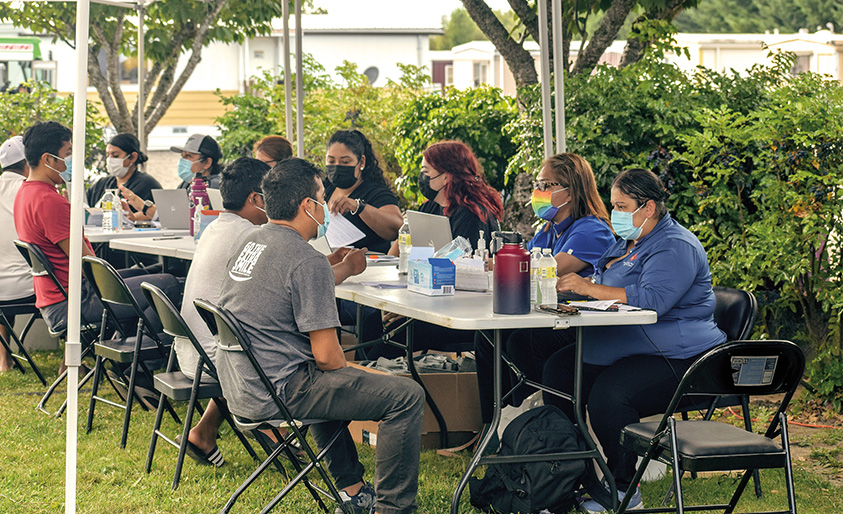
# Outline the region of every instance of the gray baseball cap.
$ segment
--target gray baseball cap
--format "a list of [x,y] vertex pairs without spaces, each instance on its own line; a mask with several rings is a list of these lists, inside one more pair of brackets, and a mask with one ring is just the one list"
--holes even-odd
[[206,135],[197,133],[190,136],[182,147],[171,146],[171,151],[179,153],[184,152],[203,154],[213,159],[218,160],[223,156],[220,148],[216,141],[211,137]]

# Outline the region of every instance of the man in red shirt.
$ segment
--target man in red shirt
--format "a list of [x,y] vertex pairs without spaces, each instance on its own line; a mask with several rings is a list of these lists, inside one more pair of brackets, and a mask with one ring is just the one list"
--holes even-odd
[[[70,202],[57,191],[56,187],[70,180],[72,148],[72,132],[61,124],[52,121],[37,123],[26,130],[23,137],[26,159],[30,167],[29,177],[20,187],[15,199],[14,218],[19,239],[38,246],[51,263],[58,281],[67,289],[70,245]],[[67,300],[49,277],[32,277],[37,305],[51,330],[59,333],[67,328]],[[148,307],[140,290],[140,284],[145,281],[158,285],[173,298],[179,298],[179,284],[172,275],[148,275],[139,270],[127,270],[121,274],[143,310]],[[97,322],[101,319],[103,307],[87,282],[83,280],[81,309],[82,315],[88,322]],[[116,307],[114,312],[122,319],[130,319],[133,313],[128,308]],[[88,240],[83,236],[83,255],[95,255]],[[153,314],[150,319],[158,321]]]

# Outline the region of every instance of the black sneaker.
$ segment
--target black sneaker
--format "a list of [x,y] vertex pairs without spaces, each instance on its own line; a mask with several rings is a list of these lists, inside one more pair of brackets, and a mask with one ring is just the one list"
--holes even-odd
[[[354,514],[373,514],[375,505],[375,491],[371,484],[365,482],[359,492],[355,496],[350,496],[344,491],[340,490],[339,495],[341,500],[349,513]],[[339,505],[335,510],[335,514],[345,514]]]

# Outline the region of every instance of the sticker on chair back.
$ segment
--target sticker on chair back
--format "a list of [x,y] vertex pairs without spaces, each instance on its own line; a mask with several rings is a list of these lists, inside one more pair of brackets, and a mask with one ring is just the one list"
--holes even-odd
[[731,356],[732,377],[735,385],[740,386],[766,386],[772,383],[778,359],[778,356]]

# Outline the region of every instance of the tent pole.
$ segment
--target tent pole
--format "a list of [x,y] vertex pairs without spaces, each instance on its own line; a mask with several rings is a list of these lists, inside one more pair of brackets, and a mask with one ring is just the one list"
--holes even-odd
[[[547,3],[545,0],[538,0],[539,24],[541,75],[542,111],[543,129],[544,154],[545,158],[550,157],[553,153],[552,131],[553,127],[551,97],[551,79],[549,57],[549,46],[547,24],[548,20]],[[556,41],[554,34],[554,42]]]
[[145,44],[144,35],[145,11],[144,0],[138,0],[137,8],[139,21],[138,26],[138,89],[137,103],[138,107],[137,134],[140,150],[144,153],[146,150],[145,115],[144,117],[145,103],[145,93],[144,89],[145,75]]
[[290,60],[289,27],[289,0],[282,0],[283,34],[283,46],[284,78],[285,104],[285,126],[286,131],[285,135],[288,139],[293,140],[293,120],[292,99],[291,64]]
[[562,8],[561,1],[553,1],[552,8],[552,24],[554,48],[554,72],[556,128],[556,149],[557,153],[561,153],[566,152],[565,109],[564,72],[566,68],[563,58],[562,46],[563,40],[562,17]]
[[302,18],[302,0],[295,0],[295,16],[296,34],[295,38],[296,48],[296,107],[297,111],[296,116],[296,132],[297,154],[298,158],[305,158],[303,123],[303,98],[304,94],[303,89],[302,40],[302,28],[301,24]]
[[78,372],[81,361],[81,349],[80,326],[82,275],[81,271],[83,211],[83,207],[86,124],[87,88],[87,63],[88,55],[90,0],[78,0],[77,5],[76,28],[76,84],[74,98],[73,121],[73,163],[71,187],[71,204],[68,302],[67,335],[65,350],[65,362],[67,366],[67,393],[68,407],[67,411],[65,497],[65,513],[72,514],[76,513],[77,456]]

